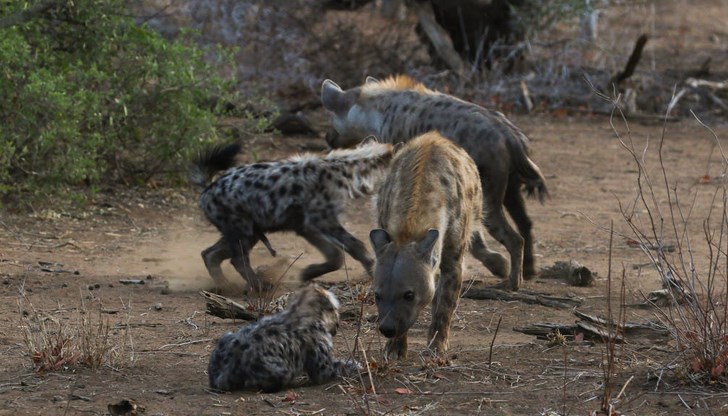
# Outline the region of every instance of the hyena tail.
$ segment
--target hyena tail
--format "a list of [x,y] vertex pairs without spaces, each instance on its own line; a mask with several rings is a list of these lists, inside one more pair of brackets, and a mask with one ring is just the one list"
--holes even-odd
[[241,146],[236,143],[226,145],[217,145],[200,152],[198,157],[189,169],[189,179],[192,183],[204,188],[208,185],[215,173],[229,168],[235,166],[237,154],[241,152]]
[[548,195],[545,179],[539,167],[528,157],[526,145],[523,140],[519,140],[516,145],[511,144],[511,154],[515,169],[521,180],[524,183],[526,192],[529,197],[537,197],[542,204]]

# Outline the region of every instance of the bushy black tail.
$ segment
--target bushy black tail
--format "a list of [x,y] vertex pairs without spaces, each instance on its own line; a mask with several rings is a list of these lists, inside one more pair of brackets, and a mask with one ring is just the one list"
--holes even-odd
[[236,156],[241,150],[241,145],[236,143],[225,145],[215,145],[201,152],[196,160],[189,169],[189,179],[192,183],[202,187],[207,186],[211,179],[217,172],[228,169],[236,165]]
[[542,204],[548,195],[548,191],[546,186],[545,179],[538,166],[528,157],[527,138],[523,136],[516,141],[509,141],[512,160],[516,171],[524,185],[526,192],[529,197],[536,197]]

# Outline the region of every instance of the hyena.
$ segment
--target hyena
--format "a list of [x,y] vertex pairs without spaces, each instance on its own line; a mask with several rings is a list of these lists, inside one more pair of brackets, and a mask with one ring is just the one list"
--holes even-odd
[[333,338],[336,334],[339,322],[338,301],[332,293],[315,284],[309,284],[299,291],[284,311],[266,317],[235,332],[229,332],[220,338],[210,358],[208,372],[210,387],[220,390],[258,389],[267,392],[275,392],[293,384],[298,377],[306,375],[313,384],[320,384],[339,377],[355,373],[360,367],[355,361],[344,361],[333,358]]
[[[390,172],[382,184],[377,197],[378,229],[372,230],[370,237],[376,258],[373,287],[379,318],[379,331],[388,338],[386,352],[387,357],[404,358],[407,353],[407,333],[423,308],[432,303],[432,319],[428,334],[432,349],[439,353],[447,351],[451,319],[457,303],[462,283],[462,264],[473,234],[480,231],[483,208],[481,184],[476,165],[465,151],[436,132],[430,132],[411,140],[395,155]],[[439,273],[439,280],[435,289],[435,279]]]
[[[374,260],[363,243],[344,229],[339,220],[347,198],[354,198],[372,194],[392,159],[392,145],[369,140],[354,149],[334,150],[323,156],[312,154],[298,155],[282,160],[233,167],[241,146],[236,144],[213,148],[201,155],[191,170],[191,181],[204,188],[198,204],[210,222],[223,234],[221,239],[201,253],[205,264],[216,285],[223,287],[230,286],[219,265],[228,258],[236,270],[254,290],[262,291],[270,288],[270,282],[265,281],[252,270],[249,257],[251,249],[260,240],[274,253],[265,236],[267,232],[292,231],[303,237],[325,256],[326,262],[308,266],[302,273],[302,279],[306,281],[340,268],[344,261],[343,249],[363,265],[370,276]],[[211,183],[212,177],[217,171],[228,169]]]
[[[474,160],[478,168],[484,192],[485,225],[490,234],[508,249],[510,256],[510,276],[507,286],[513,290],[518,290],[524,276],[529,279],[536,275],[533,253],[532,223],[526,212],[525,202],[519,188],[524,185],[529,194],[538,196],[542,203],[547,193],[544,178],[539,168],[528,156],[528,138],[502,114],[459,99],[449,95],[430,90],[406,76],[395,76],[380,82],[370,77],[363,86],[344,91],[332,81],[326,80],[322,86],[322,103],[332,115],[333,132],[326,137],[331,147],[348,147],[369,135],[374,135],[384,142],[405,142],[425,132],[436,130],[463,148]],[[494,274],[501,277],[509,275],[509,265],[503,256],[487,248],[481,234],[475,234],[472,243],[472,253]],[[514,231],[506,219],[503,205],[517,225],[518,232]]]

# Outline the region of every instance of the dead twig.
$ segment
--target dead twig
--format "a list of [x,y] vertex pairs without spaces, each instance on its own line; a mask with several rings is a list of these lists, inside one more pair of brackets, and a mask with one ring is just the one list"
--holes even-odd
[[226,319],[239,319],[247,321],[255,321],[258,319],[257,315],[248,311],[246,307],[226,297],[205,291],[201,291],[200,294],[207,299],[206,308],[206,312],[211,315]]

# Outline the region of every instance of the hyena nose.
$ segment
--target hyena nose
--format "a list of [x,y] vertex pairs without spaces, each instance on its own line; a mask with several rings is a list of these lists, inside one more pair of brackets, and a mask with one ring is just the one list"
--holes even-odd
[[394,337],[396,332],[394,327],[392,326],[382,324],[379,327],[380,332],[386,337],[388,338],[392,338]]

